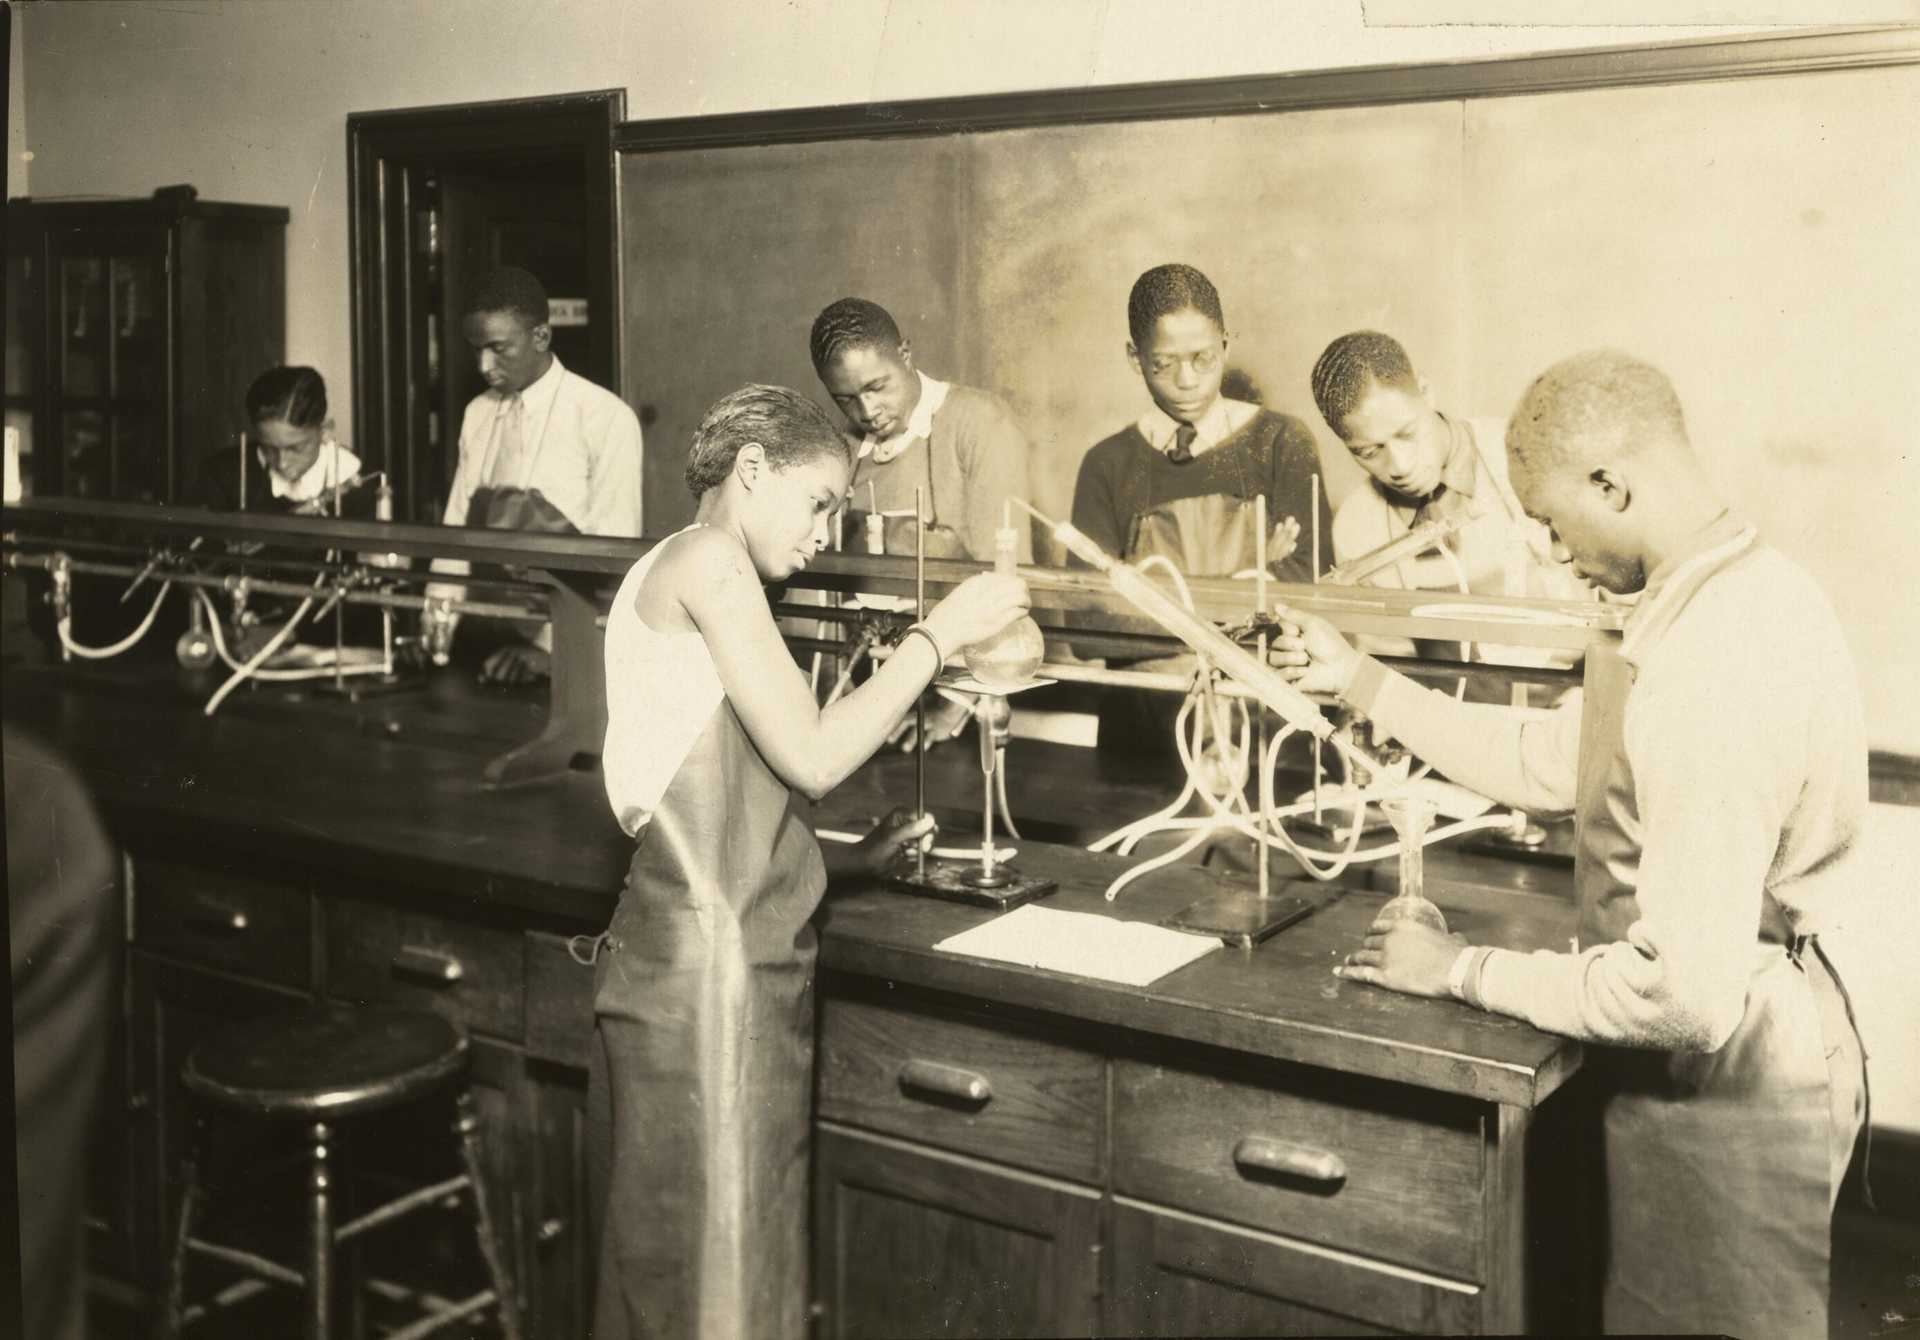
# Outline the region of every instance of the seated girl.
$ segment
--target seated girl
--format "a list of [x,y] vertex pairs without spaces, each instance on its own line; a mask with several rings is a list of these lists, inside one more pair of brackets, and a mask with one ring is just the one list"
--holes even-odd
[[[807,1330],[807,1218],[815,933],[810,923],[828,876],[801,799],[818,800],[873,753],[952,655],[1000,630],[1028,608],[1026,586],[1014,576],[974,575],[931,610],[865,684],[822,710],[780,636],[763,585],[789,578],[822,550],[849,481],[849,447],[832,419],[798,392],[757,384],[729,394],[710,409],[694,436],[685,475],[698,503],[696,523],[659,543],[627,573],[608,615],[606,653],[609,724],[602,765],[613,811],[637,845],[619,905],[596,954],[596,1032],[589,1093],[590,1180],[606,1192],[594,1334],[604,1340],[643,1335],[800,1336]],[[843,856],[849,866],[877,869],[931,829],[898,816]]]

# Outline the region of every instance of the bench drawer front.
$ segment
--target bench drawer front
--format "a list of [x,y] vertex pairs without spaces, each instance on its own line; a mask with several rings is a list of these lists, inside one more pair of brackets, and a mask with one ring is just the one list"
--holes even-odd
[[340,898],[328,902],[328,995],[362,1003],[375,1001],[431,1009],[473,1030],[516,1042],[523,1036],[525,970],[522,934],[501,928],[466,922],[367,900]]
[[156,953],[283,985],[306,989],[312,986],[312,942],[311,901],[304,883],[282,883],[175,860],[135,855],[134,862],[135,943]]
[[1114,1062],[1114,1182],[1115,1192],[1465,1279],[1479,1278],[1484,1224],[1482,1106],[1468,1100],[1296,1067],[1245,1074],[1218,1073],[1127,1059]]
[[1098,1181],[1103,1167],[1105,1062],[1099,1055],[1000,1020],[988,1025],[950,1014],[831,998],[823,1001],[818,1064],[818,1098],[821,1117],[1012,1165],[1083,1181]]

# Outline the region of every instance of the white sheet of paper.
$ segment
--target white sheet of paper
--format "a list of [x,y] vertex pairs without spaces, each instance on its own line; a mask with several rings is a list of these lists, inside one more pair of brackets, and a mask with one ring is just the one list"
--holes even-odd
[[1220,947],[1218,938],[1172,930],[1145,922],[1127,921],[1092,913],[1067,912],[1029,904],[933,945],[939,950],[1142,987]]

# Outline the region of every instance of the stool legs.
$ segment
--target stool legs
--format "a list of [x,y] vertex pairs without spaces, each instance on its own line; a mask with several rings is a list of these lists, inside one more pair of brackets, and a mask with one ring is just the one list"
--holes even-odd
[[308,1308],[307,1340],[330,1340],[333,1230],[332,1219],[330,1154],[329,1143],[332,1133],[327,1123],[316,1122],[309,1129],[310,1150],[307,1294]]
[[158,1332],[160,1340],[175,1340],[182,1324],[185,1274],[189,1240],[198,1200],[202,1194],[199,1179],[199,1162],[205,1121],[196,1117],[183,1169],[183,1184],[175,1234],[169,1259],[165,1299]]
[[489,1209],[481,1163],[478,1130],[479,1122],[470,1089],[463,1086],[457,1096],[455,1129],[476,1212],[476,1236],[498,1303],[503,1340],[520,1340],[518,1301],[506,1271]]

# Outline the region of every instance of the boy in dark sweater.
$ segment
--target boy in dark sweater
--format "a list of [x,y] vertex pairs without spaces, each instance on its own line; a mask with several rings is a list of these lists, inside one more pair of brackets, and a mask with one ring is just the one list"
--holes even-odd
[[[1139,420],[1093,446],[1081,464],[1073,502],[1073,524],[1110,551],[1131,561],[1162,553],[1190,576],[1230,575],[1251,568],[1256,550],[1251,525],[1255,497],[1267,498],[1270,569],[1280,580],[1312,580],[1305,535],[1311,526],[1312,480],[1320,465],[1312,434],[1301,420],[1221,395],[1228,340],[1218,292],[1201,271],[1171,263],[1149,270],[1136,281],[1128,301],[1128,359],[1142,377],[1153,404]],[[1323,493],[1319,506],[1322,533],[1330,533],[1331,519]]]
[[[1141,274],[1129,295],[1127,356],[1144,381],[1152,405],[1141,418],[1093,446],[1080,466],[1073,502],[1072,523],[1105,549],[1131,562],[1162,554],[1188,576],[1222,576],[1250,572],[1256,563],[1255,498],[1267,498],[1269,572],[1282,581],[1313,580],[1308,542],[1319,461],[1311,431],[1299,419],[1221,395],[1228,340],[1219,293],[1205,275],[1191,266],[1168,263]],[[1170,728],[1179,702],[1169,695],[1113,692],[1106,695],[1101,712],[1100,742],[1171,751]],[[1174,657],[1134,667],[1191,671],[1191,658]],[[1331,515],[1322,489],[1318,501],[1320,534],[1331,534]]]

